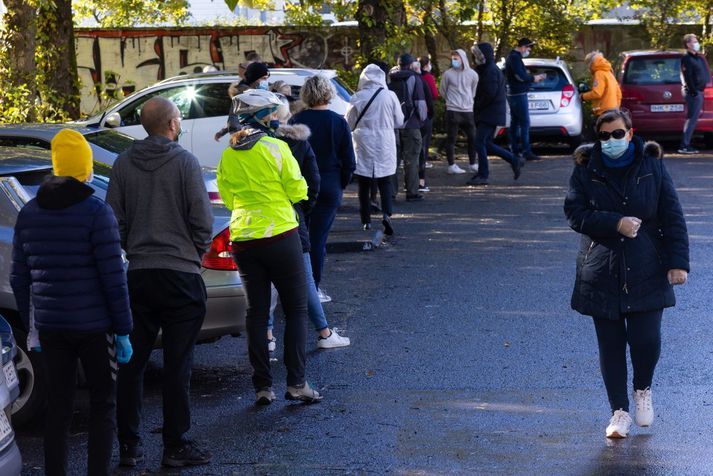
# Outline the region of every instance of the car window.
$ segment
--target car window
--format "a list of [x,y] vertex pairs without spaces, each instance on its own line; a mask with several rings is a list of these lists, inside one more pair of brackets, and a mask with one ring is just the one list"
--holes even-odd
[[[31,196],[35,196],[44,179],[52,173],[51,169],[43,169],[25,172],[12,174],[23,186]],[[104,199],[108,188],[111,167],[99,162],[95,161],[93,169],[95,175],[89,184],[95,191],[98,197]]]
[[343,83],[337,78],[332,78],[331,81],[335,88],[338,94],[344,101],[349,102],[351,98],[351,92],[348,86]]
[[196,101],[194,101],[191,113],[192,118],[225,116],[229,114],[231,103],[231,99],[228,93],[229,83],[216,83],[212,84],[201,85],[196,92]]
[[561,91],[565,85],[569,84],[567,78],[561,68],[557,67],[543,66],[527,66],[528,71],[533,75],[545,74],[546,78],[542,81],[532,84],[530,90],[534,92],[548,92]]
[[197,93],[195,85],[182,85],[180,86],[150,92],[137,99],[121,109],[119,113],[121,117],[121,126],[129,126],[140,125],[140,116],[143,105],[151,98],[159,96],[171,100],[178,108],[181,114],[184,119],[194,119],[191,116],[191,107],[196,98]]
[[35,149],[48,150],[51,148],[50,143],[44,140],[35,138],[23,137],[0,137],[0,146],[4,146],[20,148]]
[[680,84],[680,57],[654,58],[632,58],[628,61],[624,78],[624,84],[639,85],[653,85]]
[[112,130],[98,130],[100,131],[88,133],[84,135],[87,141],[104,149],[114,153],[119,154],[128,148],[133,144],[134,140],[132,137]]

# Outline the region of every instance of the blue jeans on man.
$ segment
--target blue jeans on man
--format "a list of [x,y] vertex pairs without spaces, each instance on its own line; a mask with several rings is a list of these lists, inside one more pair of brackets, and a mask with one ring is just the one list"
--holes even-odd
[[522,155],[526,157],[532,155],[529,137],[530,120],[529,113],[529,105],[527,93],[515,95],[508,95],[507,97],[510,109],[511,119],[509,131],[511,147],[512,153],[517,156]]
[[477,124],[476,131],[475,146],[477,151],[479,164],[478,171],[478,175],[486,180],[489,176],[489,171],[488,154],[494,155],[498,156],[510,164],[514,171],[518,167],[516,163],[519,159],[509,151],[495,144],[493,141],[494,134],[497,127],[494,125],[481,122]]
[[698,92],[695,96],[688,94],[685,95],[687,106],[687,119],[684,125],[683,135],[680,146],[681,149],[685,149],[689,148],[701,112],[703,107],[704,101],[703,92]]

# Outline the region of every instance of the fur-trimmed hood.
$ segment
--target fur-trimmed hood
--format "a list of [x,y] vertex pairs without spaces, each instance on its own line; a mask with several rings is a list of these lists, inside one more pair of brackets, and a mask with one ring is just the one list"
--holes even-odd
[[301,124],[296,124],[292,125],[284,125],[279,127],[274,133],[275,137],[280,138],[290,139],[298,141],[304,141],[308,140],[311,135],[311,130],[307,125]]
[[[639,153],[641,145],[639,144],[643,144],[643,154],[658,159],[663,159],[663,148],[657,142],[651,141],[644,142],[643,140],[635,136],[633,140],[636,148],[636,153]],[[588,163],[592,152],[595,148],[599,149],[600,147],[597,142],[590,144],[585,144],[578,147],[573,154],[573,158],[576,164],[586,166]]]

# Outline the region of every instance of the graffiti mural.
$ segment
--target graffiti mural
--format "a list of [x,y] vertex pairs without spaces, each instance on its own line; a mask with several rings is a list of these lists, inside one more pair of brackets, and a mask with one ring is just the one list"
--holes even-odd
[[341,29],[336,31],[300,29],[296,30],[272,27],[247,27],[243,28],[128,29],[118,30],[79,29],[75,33],[79,73],[82,86],[82,113],[90,114],[102,109],[110,102],[164,79],[181,74],[200,72],[207,66],[212,66],[219,70],[236,71],[249,53],[258,53],[265,62],[274,67],[335,68],[352,68],[356,46],[356,31]]

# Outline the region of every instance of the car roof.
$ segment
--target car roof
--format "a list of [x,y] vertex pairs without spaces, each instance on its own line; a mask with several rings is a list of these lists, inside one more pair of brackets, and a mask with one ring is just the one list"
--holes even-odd
[[50,141],[61,129],[70,129],[75,130],[84,135],[90,133],[97,132],[98,129],[84,126],[61,123],[37,123],[33,124],[0,124],[0,136],[38,137]]
[[649,49],[647,50],[635,50],[625,51],[620,54],[623,56],[629,56],[633,57],[642,56],[682,56],[686,51],[677,49],[661,50]]
[[[212,82],[216,79],[224,79],[233,81],[241,79],[238,75],[237,71],[220,71],[216,72],[194,73],[175,76],[163,80],[153,85],[154,86],[184,81]],[[317,74],[321,74],[331,78],[336,76],[336,71],[329,69],[289,68],[269,68],[270,76],[280,76],[291,75],[300,76],[305,78],[313,76]]]
[[566,62],[558,58],[557,59],[535,58],[524,58],[523,61],[525,65],[550,66],[556,66],[564,68],[567,68]]
[[52,170],[51,155],[50,151],[39,149],[26,149],[0,146],[0,176],[12,175],[21,172],[25,172],[39,170]]

